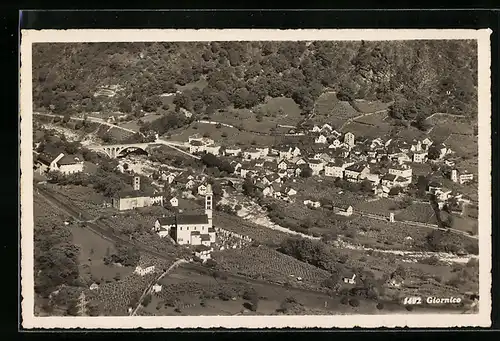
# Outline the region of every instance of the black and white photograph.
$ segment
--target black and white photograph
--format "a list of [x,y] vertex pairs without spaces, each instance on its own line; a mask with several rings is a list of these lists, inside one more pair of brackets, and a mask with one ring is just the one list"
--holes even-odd
[[491,299],[490,60],[489,30],[152,30],[40,30],[21,33],[21,225],[23,325],[28,328],[327,327],[406,327],[485,326],[490,324]]

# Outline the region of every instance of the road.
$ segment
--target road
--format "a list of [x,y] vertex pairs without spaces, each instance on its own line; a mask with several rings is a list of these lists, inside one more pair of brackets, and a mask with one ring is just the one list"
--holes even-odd
[[183,154],[195,159],[200,160],[201,158],[197,156],[183,150],[178,147],[179,146],[184,144],[176,143],[172,143],[172,142],[159,139],[158,139],[153,143],[160,144],[161,144],[169,147]]
[[[87,116],[86,120],[91,122],[98,123],[108,126],[112,128],[120,129],[133,134],[137,133],[142,134],[142,133],[123,127],[107,122],[103,119],[90,116]],[[49,117],[54,118],[64,118],[64,116],[62,115],[50,114],[47,113],[33,112],[33,115]],[[84,121],[85,119],[84,118],[76,117],[72,116],[74,117],[70,117],[70,120]]]
[[178,266],[184,263],[189,263],[184,259],[178,259],[165,271],[158,277],[150,283],[150,284],[144,291],[138,302],[138,303],[135,309],[131,312],[130,316],[135,316],[142,304],[141,304],[144,298],[147,294],[151,293],[153,285],[159,281],[172,270]]
[[[407,225],[420,227],[444,231],[449,231],[452,233],[458,234],[474,239],[478,240],[478,236],[471,235],[463,231],[458,230],[454,229],[449,229],[443,230],[445,229],[440,228],[436,225],[422,223],[410,221],[402,221],[398,220],[395,222],[400,223]],[[386,216],[378,215],[371,213],[359,211],[356,211],[355,214],[371,219],[379,220],[388,221],[388,217]]]

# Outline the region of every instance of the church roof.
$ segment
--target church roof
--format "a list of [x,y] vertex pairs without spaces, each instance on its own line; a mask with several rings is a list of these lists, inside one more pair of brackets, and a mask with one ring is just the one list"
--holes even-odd
[[177,216],[177,224],[182,225],[187,225],[204,224],[208,224],[208,216],[205,214],[180,214],[178,215]]

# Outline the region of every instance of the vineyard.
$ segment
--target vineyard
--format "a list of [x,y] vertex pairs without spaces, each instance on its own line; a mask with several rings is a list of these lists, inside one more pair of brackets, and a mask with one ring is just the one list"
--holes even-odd
[[146,266],[155,265],[155,272],[142,276],[132,273],[120,280],[115,282],[107,283],[100,285],[98,289],[91,292],[91,298],[100,303],[100,311],[106,315],[128,315],[128,307],[134,307],[145,289],[158,276],[160,272],[167,268],[171,263],[156,259],[146,255],[142,255],[139,264]]
[[[213,258],[217,261],[219,269],[255,279],[270,281],[283,284],[288,283],[298,286],[311,287],[319,287],[323,281],[331,275],[328,272],[317,268],[311,265],[299,261],[294,258],[269,248],[263,246],[238,249],[214,253]],[[302,277],[302,282],[297,281],[294,277]]]
[[38,195],[37,195],[35,190],[34,197],[34,220],[35,232],[37,228],[46,229],[51,229],[55,227],[60,226],[64,223],[64,221],[68,220],[69,216],[65,214],[61,211],[56,209],[52,206],[45,200]]
[[218,227],[246,236],[250,237],[258,243],[269,245],[279,245],[283,240],[287,239],[290,235],[284,232],[277,231],[272,229],[244,221],[240,218],[239,218],[220,211],[214,216],[214,224]]
[[315,111],[317,115],[313,119],[314,124],[322,124],[327,123],[332,124],[332,122],[335,127],[339,127],[342,123],[359,115],[359,113],[353,108],[349,102],[343,101],[339,101],[334,93],[325,93],[318,99],[315,105]]
[[410,221],[426,223],[431,224],[437,224],[435,213],[431,205],[427,203],[414,203],[409,206],[398,213],[395,217],[396,220],[406,221]]

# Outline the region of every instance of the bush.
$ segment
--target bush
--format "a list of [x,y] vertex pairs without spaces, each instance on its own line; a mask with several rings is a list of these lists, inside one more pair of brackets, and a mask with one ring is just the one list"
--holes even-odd
[[341,298],[340,303],[344,305],[346,305],[350,302],[349,301],[348,297],[345,296]]
[[384,308],[384,304],[380,302],[376,305],[376,308],[379,310],[383,310]]
[[351,305],[353,307],[358,307],[359,305],[360,304],[358,299],[354,298],[353,298],[349,300],[349,305]]

